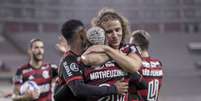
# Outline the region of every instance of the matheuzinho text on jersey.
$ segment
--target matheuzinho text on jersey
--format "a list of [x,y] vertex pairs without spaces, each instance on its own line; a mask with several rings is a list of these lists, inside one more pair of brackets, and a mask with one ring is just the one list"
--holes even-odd
[[92,80],[101,79],[110,78],[119,77],[127,75],[127,73],[119,69],[115,69],[111,70],[107,70],[94,72],[90,73],[90,79]]

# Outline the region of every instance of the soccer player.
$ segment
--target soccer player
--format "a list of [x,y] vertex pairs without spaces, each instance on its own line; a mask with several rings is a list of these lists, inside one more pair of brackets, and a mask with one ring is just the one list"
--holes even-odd
[[156,58],[150,56],[148,49],[149,49],[150,37],[151,37],[149,33],[143,30],[137,30],[132,33],[132,38],[131,36],[130,42],[135,44],[138,48],[140,51],[142,58],[142,66],[139,71],[140,73],[143,77],[146,82],[147,86],[147,89],[142,89],[138,91],[141,96],[142,97],[144,101],[158,101],[159,92],[162,84],[163,73],[162,64],[160,60]]
[[98,86],[85,84],[85,79],[83,75],[85,67],[86,68],[91,68],[86,66],[80,61],[80,56],[82,52],[86,49],[87,43],[86,36],[86,32],[83,24],[80,20],[73,20],[69,20],[63,24],[61,31],[62,35],[66,40],[70,50],[67,51],[61,61],[59,69],[59,77],[57,80],[56,84],[55,95],[54,97],[56,101],[84,101],[86,97],[95,96],[104,96],[114,94],[122,94],[127,91],[128,87],[128,83],[123,82],[119,81],[116,82],[112,85],[110,87],[106,86]]
[[[52,101],[52,97],[51,86],[52,81],[57,75],[57,66],[54,64],[45,63],[44,60],[44,42],[40,39],[32,39],[30,42],[30,46],[28,50],[29,55],[30,55],[28,63],[23,65],[19,68],[18,68],[14,78],[14,92],[12,98],[15,101]],[[36,90],[32,91],[27,90],[25,93],[26,94],[21,94],[20,89],[21,89],[21,85],[27,81],[33,81],[38,85],[40,90],[40,95]],[[38,98],[35,96],[39,95],[39,97]]]
[[[106,44],[108,45],[94,45],[88,48],[86,52],[82,55],[82,60],[85,64],[92,65],[92,67],[87,69],[84,74],[86,79],[87,83],[100,86],[105,85],[109,86],[114,85],[112,84],[118,80],[123,79],[124,79],[125,83],[129,81],[129,73],[137,72],[141,65],[141,60],[139,56],[137,54],[139,53],[134,45],[130,45],[128,44],[124,45],[125,37],[129,34],[127,26],[129,26],[128,25],[124,17],[123,17],[112,9],[104,8],[98,13],[98,16],[93,19],[93,26],[97,26],[103,28],[105,32],[106,40]],[[117,94],[112,94],[108,96],[98,97],[94,97],[93,101],[127,101],[127,93],[123,94],[125,95]]]

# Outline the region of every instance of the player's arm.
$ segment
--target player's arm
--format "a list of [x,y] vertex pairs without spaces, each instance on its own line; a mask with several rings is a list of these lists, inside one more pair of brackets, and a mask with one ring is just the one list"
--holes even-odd
[[55,64],[50,64],[51,70],[51,76],[54,78],[58,76],[58,66]]
[[14,86],[12,98],[13,101],[30,101],[32,99],[31,94],[30,92],[25,93],[27,94],[20,95],[20,89],[22,82],[22,80],[21,69],[18,69],[13,80],[14,80]]
[[94,65],[92,66],[100,65],[104,63],[110,59],[110,57],[105,53],[94,53],[86,54],[84,53],[81,57],[81,61],[86,65]]
[[[92,96],[104,96],[113,94],[117,94],[117,90],[115,86],[114,85],[108,86],[104,86],[100,87],[92,85],[86,84],[85,84],[83,80],[74,80],[68,83],[68,85],[69,87],[72,91],[75,96],[89,97]],[[124,92],[126,92],[125,90]],[[125,84],[126,86],[126,83]]]
[[20,95],[19,90],[21,85],[20,84],[16,84],[14,88],[13,95],[12,96],[12,100],[15,101],[29,101],[33,100],[31,96],[32,96],[31,92],[27,92],[26,94]]
[[[134,46],[130,48],[130,52],[125,54],[125,53],[122,52],[118,49],[114,49],[106,45],[95,45],[91,47],[85,52],[86,56],[87,54],[96,53],[104,53],[108,55],[111,59],[115,60],[118,65],[123,69],[128,72],[134,72],[138,71],[139,67],[140,69],[141,63],[141,58],[136,54],[137,48],[136,50]],[[99,60],[96,60],[98,56],[94,56],[93,60],[91,57],[91,60],[99,62],[97,61]],[[107,60],[109,59],[107,58],[108,59],[103,58],[102,57],[102,61]]]
[[64,79],[65,79],[67,85],[76,97],[77,96],[87,97],[94,96],[102,96],[114,94],[126,92],[128,87],[128,84],[124,82],[121,82],[117,84],[109,86],[103,86],[101,87],[93,85],[85,84],[83,79],[82,72],[79,66],[81,65],[77,65],[74,61],[78,60],[77,59],[69,58],[69,56],[67,60],[62,62],[60,66],[62,67],[60,68],[64,68],[63,74],[62,74]]
[[134,72],[138,71],[138,70],[141,66],[141,59],[136,53],[132,52],[128,53],[128,55],[124,53],[119,50],[116,50],[108,46],[104,47],[103,47],[105,51],[111,58],[115,60],[118,65],[123,69],[128,72],[132,72],[130,73]]

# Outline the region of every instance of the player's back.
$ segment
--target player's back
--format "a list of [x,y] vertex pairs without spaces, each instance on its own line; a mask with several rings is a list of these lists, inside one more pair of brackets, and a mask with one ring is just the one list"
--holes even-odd
[[[84,73],[84,75],[86,83],[98,86],[110,86],[112,85],[117,81],[123,78],[124,78],[125,82],[128,82],[128,73],[124,71],[120,68],[118,66],[114,61],[110,61],[106,62],[104,65],[98,66],[96,66],[85,68]],[[127,97],[127,95],[113,94],[113,95],[101,97],[92,97],[88,100],[90,101],[90,99],[94,99],[91,101],[126,101]]]
[[147,84],[148,88],[143,90],[140,90],[139,92],[142,97],[145,101],[157,101],[160,89],[162,82],[163,74],[162,63],[158,59],[150,57],[145,57],[147,58],[143,58],[142,65],[141,69],[139,71],[143,76],[143,77]]
[[85,101],[84,97],[76,96],[74,95],[72,90],[68,87],[68,83],[74,80],[77,80],[77,78],[80,78],[80,74],[77,74],[77,72],[81,73],[82,72],[82,68],[80,68],[80,64],[81,65],[78,58],[79,58],[79,56],[71,51],[67,52],[66,52],[64,56],[61,60],[60,66],[58,70],[58,77],[56,81],[55,93],[54,97],[55,101]]

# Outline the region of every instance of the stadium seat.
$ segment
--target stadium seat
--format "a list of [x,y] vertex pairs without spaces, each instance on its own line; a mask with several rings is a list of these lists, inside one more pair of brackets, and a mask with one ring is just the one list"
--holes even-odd
[[191,42],[190,44],[189,42],[188,48],[193,51],[200,51],[201,53],[201,42]]

